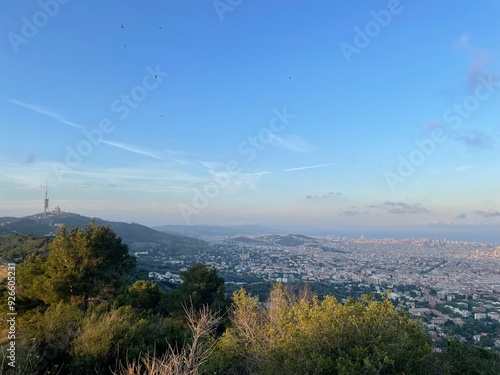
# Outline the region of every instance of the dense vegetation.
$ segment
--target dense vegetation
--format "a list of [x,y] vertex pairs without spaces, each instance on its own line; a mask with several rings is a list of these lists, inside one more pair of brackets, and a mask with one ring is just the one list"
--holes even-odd
[[[229,303],[225,295],[224,280],[215,269],[209,269],[201,264],[195,264],[181,274],[183,282],[180,288],[167,290],[148,280],[137,280],[136,262],[122,241],[110,228],[91,223],[84,229],[61,229],[47,247],[48,251],[33,252],[17,265],[16,312],[16,368],[12,370],[4,356],[3,373],[29,374],[304,374],[500,374],[500,360],[498,355],[483,349],[452,342],[441,352],[433,351],[431,342],[419,324],[394,307],[389,300],[377,301],[367,296],[341,304],[333,296],[317,297],[307,288],[297,292],[278,284],[272,287],[266,303],[261,303],[243,289],[235,291]],[[7,312],[7,288],[3,280],[1,309],[5,317]],[[34,240],[33,246],[42,249],[47,244],[40,238]],[[1,333],[4,354],[6,347],[6,326]],[[12,252],[28,253],[20,250],[13,244]],[[18,247],[28,246],[28,239]]]
[[20,261],[25,259],[29,255],[33,253],[39,253],[47,250],[47,246],[51,239],[51,237],[40,236],[9,233],[0,233],[0,258],[10,261]]
[[30,233],[30,237],[37,235],[41,238],[48,234],[52,234],[52,238],[59,225],[64,225],[69,228],[84,228],[92,220],[96,225],[103,226],[108,226],[128,244],[138,251],[145,249],[155,248],[160,249],[168,248],[171,255],[188,254],[195,254],[207,251],[208,246],[206,242],[194,238],[161,232],[136,223],[112,222],[97,218],[92,219],[88,217],[77,214],[64,212],[58,215],[49,215],[46,217],[40,214],[21,218],[0,218],[0,256],[4,254],[7,249],[3,244],[8,238],[25,237],[20,233]]

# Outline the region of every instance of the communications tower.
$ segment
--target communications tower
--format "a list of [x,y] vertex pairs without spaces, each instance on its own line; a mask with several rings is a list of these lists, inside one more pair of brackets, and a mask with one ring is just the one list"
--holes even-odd
[[46,184],[46,189],[44,203],[44,217],[48,216],[47,215],[47,211],[49,206],[48,191],[48,184]]

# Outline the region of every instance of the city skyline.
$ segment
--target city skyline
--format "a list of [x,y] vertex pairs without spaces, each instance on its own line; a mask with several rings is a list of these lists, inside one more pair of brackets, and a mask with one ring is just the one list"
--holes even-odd
[[324,231],[435,233],[441,231],[445,237],[467,235],[500,244],[499,150],[500,128],[500,68],[498,19],[500,6],[491,0],[478,5],[445,1],[436,4],[407,1],[379,1],[368,4],[343,4],[295,2],[210,2],[194,6],[156,0],[146,6],[130,4],[46,0],[6,5],[7,10],[0,15],[2,84],[0,90],[1,129],[0,150],[0,216],[23,216],[40,212],[46,182],[49,186],[50,202],[65,211],[146,225],[259,223],[273,227],[306,228]]

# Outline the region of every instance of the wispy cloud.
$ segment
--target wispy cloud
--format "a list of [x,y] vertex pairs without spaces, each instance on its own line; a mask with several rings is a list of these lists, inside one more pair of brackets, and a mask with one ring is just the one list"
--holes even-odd
[[289,172],[291,171],[295,171],[311,169],[338,165],[338,163],[330,163],[328,164],[323,164],[308,166],[301,167],[297,167],[285,169],[285,171]]
[[304,153],[310,152],[313,147],[307,142],[300,137],[296,135],[290,135],[286,137],[281,137],[277,135],[273,135],[273,143],[278,146],[285,149],[292,151]]
[[100,140],[100,142],[107,144],[111,146],[119,148],[130,152],[135,153],[153,158],[161,160],[162,158],[159,154],[139,146],[124,143],[112,141]]
[[[84,186],[81,184],[88,184],[95,187],[117,187],[121,190],[159,191],[180,190],[187,191],[195,185],[211,180],[206,176],[198,176],[181,169],[173,167],[171,163],[163,163],[159,166],[156,161],[151,164],[144,164],[123,168],[105,168],[97,166],[82,167],[65,171],[64,178],[57,181],[57,185],[64,186]],[[54,179],[54,166],[53,162],[42,161],[35,163],[12,163],[0,162],[0,181],[14,189],[38,189],[41,183],[45,184],[45,181],[49,180],[49,186]]]
[[226,166],[227,165],[221,162],[204,161],[200,161],[200,163],[210,171],[212,171],[221,170],[219,171],[225,170]]
[[187,155],[187,153],[183,151],[168,149],[164,149],[164,150],[167,154],[175,156],[175,155],[179,155],[179,156],[183,155]]
[[474,210],[474,214],[481,216],[485,218],[489,218],[493,217],[500,216],[500,211],[491,209],[487,211],[479,210]]
[[462,34],[455,42],[453,46],[456,49],[465,49],[469,48],[469,42],[471,38],[469,34]]
[[271,174],[271,172],[269,171],[260,171],[262,172],[249,173],[248,175],[258,176],[259,177],[265,175]]
[[469,68],[467,73],[468,81],[468,89],[471,91],[475,89],[481,82],[481,78],[485,77],[484,71],[484,67],[490,60],[488,55],[483,55],[476,58],[471,64]]
[[367,215],[370,213],[365,211],[365,212],[353,210],[345,210],[339,213],[340,216],[348,216],[353,217],[351,216]]
[[443,126],[443,124],[439,121],[434,120],[425,125],[424,128],[428,130],[433,130],[439,128]]
[[50,117],[59,122],[66,125],[80,129],[85,128],[66,119],[61,115],[57,113],[52,110],[42,106],[32,104],[19,101],[12,99],[5,99],[8,101],[43,115]]
[[235,175],[231,177],[232,181],[231,184],[233,188],[237,188],[245,186],[249,188],[253,189],[257,187],[257,183],[263,176],[272,173],[267,171],[261,171],[263,172],[247,173],[242,173]]
[[456,167],[453,169],[456,171],[464,171],[469,169],[473,167],[473,165],[464,165]]
[[[271,174],[271,172],[269,171],[260,171],[262,172],[246,173],[239,173],[233,174],[231,178],[236,179],[243,176],[259,178],[264,175]],[[216,176],[221,175],[219,174],[223,173],[227,174],[228,172],[222,169],[217,170],[212,168],[207,169],[207,170],[211,175]]]
[[486,78],[486,74],[484,71],[485,66],[491,61],[491,57],[489,52],[485,50],[476,48],[472,45],[471,40],[471,36],[468,34],[464,34],[459,37],[459,39],[454,43],[453,47],[460,50],[464,51],[469,55],[472,60],[467,71],[467,88],[471,93],[478,85],[482,84],[482,80]]
[[308,199],[323,199],[332,198],[336,196],[340,196],[342,194],[338,192],[330,192],[322,195],[306,195],[305,198]]
[[227,182],[227,186],[225,182],[223,190],[231,194],[242,188],[248,188],[253,189],[257,188],[257,182],[265,175],[271,174],[271,171],[245,172],[242,171],[229,173],[228,170],[227,163],[211,161],[199,161],[200,164],[205,167],[207,172],[211,175],[213,180],[221,179]]
[[32,154],[30,155],[29,155],[25,161],[26,165],[27,164],[35,163],[37,159],[37,156]]
[[379,205],[375,205],[369,206],[373,208],[378,208],[387,209],[387,213],[400,214],[410,214],[427,213],[430,211],[423,207],[420,203],[410,204],[403,202],[398,202],[386,201]]
[[463,143],[468,146],[478,148],[487,148],[491,146],[495,141],[493,137],[487,133],[483,131],[477,130],[473,130],[473,131],[461,133],[456,136],[456,140]]

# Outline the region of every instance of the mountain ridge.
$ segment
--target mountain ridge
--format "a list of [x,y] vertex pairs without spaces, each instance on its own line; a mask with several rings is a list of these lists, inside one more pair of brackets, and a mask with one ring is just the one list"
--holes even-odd
[[0,217],[0,233],[16,233],[47,236],[53,236],[57,232],[58,228],[64,225],[70,229],[74,227],[83,228],[92,221],[97,225],[109,225],[112,230],[127,244],[132,246],[137,244],[160,243],[167,246],[185,247],[188,246],[193,248],[202,249],[209,245],[203,240],[182,235],[163,232],[154,229],[134,222],[130,223],[110,221],[95,217],[94,218],[74,213],[64,212],[57,214],[37,214],[19,218],[7,217]]

